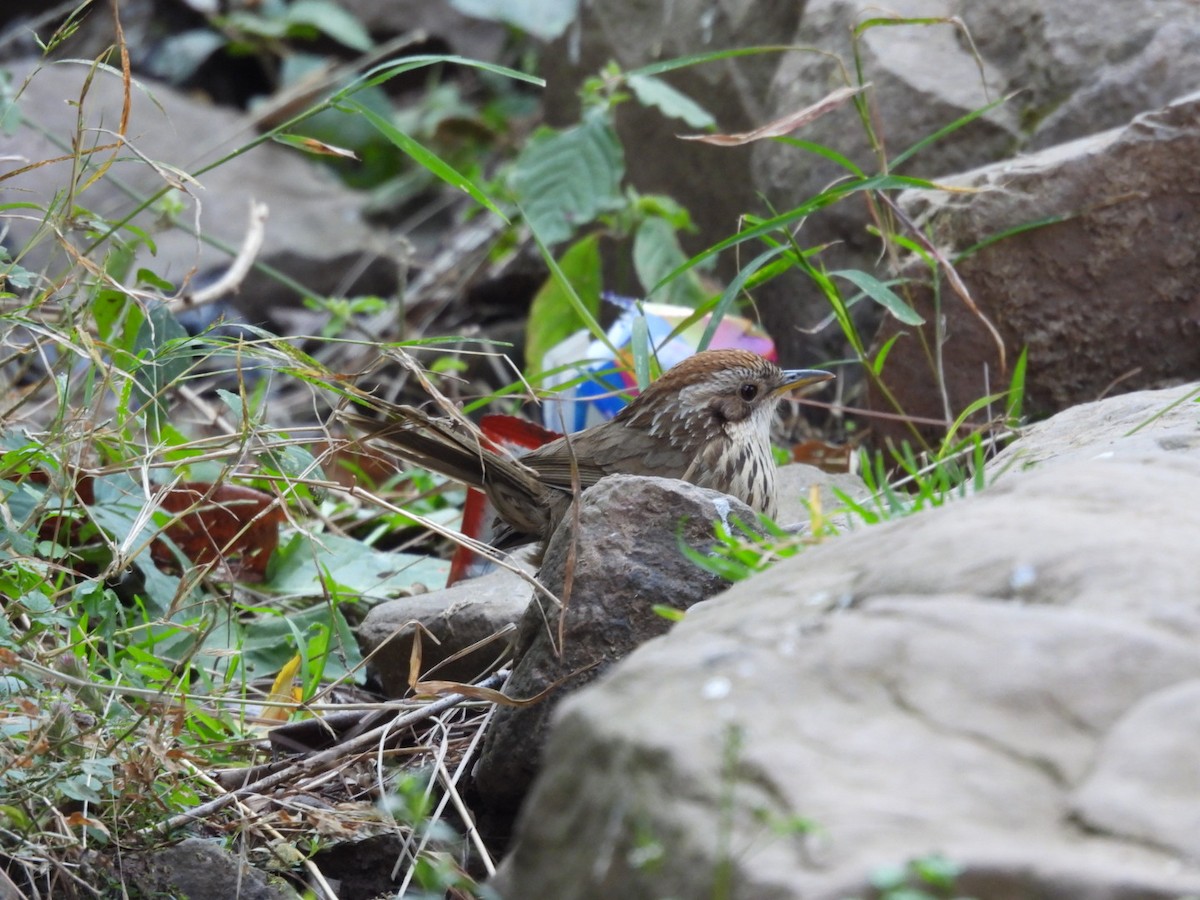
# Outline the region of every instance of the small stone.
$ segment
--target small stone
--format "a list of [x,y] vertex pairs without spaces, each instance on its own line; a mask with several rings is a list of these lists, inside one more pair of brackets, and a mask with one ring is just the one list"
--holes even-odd
[[[540,764],[542,746],[552,713],[565,696],[602,676],[616,662],[652,638],[667,632],[672,623],[653,609],[658,604],[684,610],[724,589],[729,583],[696,565],[681,552],[681,542],[704,554],[715,545],[714,524],[723,509],[746,524],[757,520],[750,508],[734,498],[675,479],[618,475],[606,477],[583,495],[577,535],[572,532],[570,514],[548,544],[540,577],[547,588],[566,603],[561,611],[544,598],[530,605],[521,623],[518,645],[520,656],[504,692],[513,697],[529,699],[552,687],[554,692],[533,706],[497,708],[475,771],[475,789],[489,811],[500,819],[514,814]],[[568,569],[571,574],[570,595],[563,598]]]
[[[408,694],[414,636],[422,632],[420,675],[440,680],[469,683],[487,674],[509,654],[517,623],[529,604],[533,588],[522,577],[506,569],[498,569],[447,588],[383,602],[372,608],[356,631],[362,654],[371,657],[370,666],[388,697],[401,697]],[[458,659],[439,666],[444,661],[480,642],[488,642]],[[527,571],[533,571],[526,555],[518,553],[512,559]]]

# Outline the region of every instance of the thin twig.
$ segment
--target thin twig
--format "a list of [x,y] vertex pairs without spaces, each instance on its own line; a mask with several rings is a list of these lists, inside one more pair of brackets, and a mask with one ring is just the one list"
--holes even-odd
[[476,851],[490,879],[495,873],[495,865],[476,826],[474,817],[464,804],[457,789],[457,784],[466,772],[468,766],[473,760],[475,751],[486,733],[497,707],[493,705],[488,709],[483,722],[474,732],[466,750],[453,775],[446,783],[446,789],[461,817],[468,837]]
[[231,293],[236,292],[254,265],[261,250],[265,237],[265,225],[269,212],[267,205],[259,201],[251,200],[247,229],[236,257],[220,278],[209,286],[180,296],[170,301],[168,307],[174,312],[214,302]]
[[906,214],[895,200],[884,191],[878,194],[910,232],[915,240],[919,243],[937,260],[952,288],[968,308],[980,321],[989,333],[997,350],[1001,372],[1007,372],[1007,356],[1005,344],[997,329],[988,317],[978,307],[954,266],[945,255]]

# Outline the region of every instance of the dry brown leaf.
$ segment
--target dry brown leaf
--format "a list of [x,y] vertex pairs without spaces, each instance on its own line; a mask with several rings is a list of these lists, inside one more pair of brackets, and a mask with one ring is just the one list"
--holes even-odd
[[306,137],[296,142],[298,146],[310,153],[317,155],[323,155],[349,159],[359,161],[359,156],[352,150],[336,146],[310,137]]
[[522,707],[538,703],[556,689],[576,676],[593,668],[600,663],[596,662],[576,669],[550,684],[539,693],[529,698],[522,699],[510,697],[499,690],[451,681],[440,681],[434,680],[419,682],[412,688],[416,696],[443,696],[457,694],[467,698],[483,700],[505,706]]
[[785,135],[803,126],[840,107],[848,100],[868,88],[870,83],[855,87],[845,87],[834,91],[818,102],[798,111],[786,115],[749,132],[729,134],[708,134],[678,135],[679,139],[695,141],[726,147],[738,146],[764,139]]
[[[272,496],[252,488],[231,484],[183,483],[162,491],[158,498],[163,509],[178,515],[165,529],[165,533],[192,563],[203,565],[222,560],[243,580],[262,580],[271,554],[278,544],[278,530],[285,517]],[[156,542],[151,548],[153,558],[159,566],[170,565],[175,561],[166,545]]]
[[502,691],[449,681],[434,681],[418,682],[412,689],[416,696],[439,696],[458,694],[464,697],[496,703],[497,705],[519,707],[530,705],[539,701],[551,688],[532,698],[521,700],[506,696]]
[[831,473],[844,473],[850,471],[850,464],[855,448],[848,444],[838,445],[826,441],[809,439],[793,445],[790,454],[792,462],[807,464]]

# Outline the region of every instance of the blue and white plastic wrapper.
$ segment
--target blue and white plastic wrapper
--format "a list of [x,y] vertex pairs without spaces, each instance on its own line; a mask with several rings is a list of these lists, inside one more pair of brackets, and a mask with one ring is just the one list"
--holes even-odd
[[[546,353],[542,367],[543,371],[563,370],[547,377],[543,385],[551,390],[585,375],[592,376],[543,400],[543,422],[546,428],[561,432],[579,431],[611,419],[625,404],[624,395],[636,394],[631,347],[634,320],[639,314],[634,301],[606,295],[606,300],[626,308],[606,332],[610,342],[620,353],[616,360],[608,346],[585,331],[576,332]],[[668,336],[695,310],[666,304],[644,303],[643,308],[651,347],[657,348],[657,358],[664,371],[695,352],[710,319],[707,315],[668,341]],[[719,323],[710,345],[711,349],[734,348],[746,349],[773,360],[776,356],[773,342],[758,326],[743,317],[726,315]]]

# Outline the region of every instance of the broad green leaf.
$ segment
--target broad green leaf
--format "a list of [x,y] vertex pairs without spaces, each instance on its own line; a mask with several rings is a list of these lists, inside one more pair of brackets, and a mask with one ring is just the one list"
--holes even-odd
[[[92,313],[98,336],[103,341],[111,343],[118,349],[130,350],[143,322],[144,316],[141,308],[122,292],[109,289],[99,290],[92,302]],[[120,364],[124,363],[122,357],[118,356],[116,361]]]
[[642,222],[634,236],[633,255],[635,271],[646,293],[646,300],[695,308],[707,298],[694,270],[688,270],[670,281],[660,285],[661,280],[670,273],[681,268],[688,258],[680,246],[676,230],[665,220],[654,216]]
[[282,16],[242,11],[233,12],[223,18],[225,26],[237,32],[273,39],[295,38],[310,39],[323,34],[350,48],[363,52],[370,50],[373,44],[368,32],[355,17],[328,0],[297,0],[285,8]]
[[175,290],[175,285],[159,276],[151,270],[143,267],[138,269],[136,273],[136,278],[138,283],[159,289],[165,293],[173,293]]
[[266,467],[274,469],[291,478],[326,479],[323,470],[311,453],[303,447],[293,444],[289,444],[282,447],[269,447],[258,456],[259,462]]
[[542,258],[550,270],[553,279],[569,301],[574,312],[586,325],[588,331],[599,340],[612,352],[613,358],[617,357],[619,353],[604,329],[599,323],[594,312],[586,305],[565,275],[561,267],[537,233],[533,230],[532,235]]
[[[194,590],[186,591],[180,596],[184,586],[179,578],[161,571],[151,560],[148,551],[149,541],[166,520],[166,514],[161,512],[150,518],[143,516],[143,508],[149,501],[144,497],[141,486],[127,472],[97,477],[94,482],[94,503],[88,507],[88,516],[95,525],[105,531],[117,545],[125,544],[129,551],[141,551],[132,561],[139,565],[144,585],[136,592],[143,600],[147,609],[154,614],[164,614],[176,601],[180,601],[180,608],[189,608],[196,597]],[[159,538],[174,550],[174,544],[159,533]],[[188,561],[175,549],[182,566]]]
[[[323,604],[317,604],[302,611],[264,615],[246,625],[242,650],[247,671],[259,677],[275,673],[298,652],[302,652],[309,666],[318,661],[326,677],[339,677],[360,663],[361,659],[353,633],[340,610]],[[330,644],[334,646],[332,656],[321,662],[310,658]]]
[[135,664],[139,675],[148,680],[168,682],[173,678],[172,668],[167,664],[171,660],[166,660],[157,654],[151,652],[138,644],[130,644],[124,650]]
[[60,792],[69,799],[85,803],[102,804],[103,800],[97,790],[96,782],[88,776],[73,776],[66,778],[58,779],[54,783]]
[[8,286],[18,290],[28,290],[38,283],[39,277],[37,273],[27,269],[9,260],[6,252],[0,255],[0,287]]
[[277,552],[278,558],[269,580],[261,587],[275,593],[305,596],[323,596],[330,581],[334,582],[333,587],[362,596],[381,598],[393,595],[418,583],[433,589],[444,585],[449,565],[443,560],[417,555],[375,550],[354,539],[326,534],[315,538],[294,540]]
[[627,84],[642,105],[655,107],[668,117],[680,119],[693,128],[707,128],[715,125],[715,119],[702,107],[690,98],[659,78],[650,75],[635,74],[627,76]]
[[181,342],[188,338],[187,332],[164,303],[151,303],[134,342],[134,352],[141,358],[133,374],[135,382],[141,391],[135,402],[140,406],[146,403],[146,424],[151,434],[155,434],[166,420],[167,404],[166,392],[187,370],[190,363],[187,354],[179,352]]
[[885,284],[862,270],[839,270],[828,273],[832,277],[839,277],[852,283],[873,300],[882,306],[902,323],[910,325],[923,325],[925,320],[897,294]]
[[557,39],[575,19],[579,0],[450,0],[450,5],[466,15],[476,18],[503,22],[546,42]]
[[[554,277],[549,277],[533,299],[528,320],[526,346],[526,369],[532,373],[541,371],[546,352],[575,331],[589,328],[588,322],[576,310],[562,283]],[[590,234],[570,246],[559,261],[561,271],[594,319],[599,311],[602,275],[598,236]]]
[[373,45],[371,37],[360,21],[353,15],[329,0],[295,0],[286,9],[286,19],[290,25],[306,25],[311,27],[349,48],[363,52],[369,51]]
[[619,189],[625,172],[622,147],[605,114],[599,110],[588,115],[582,123],[562,131],[542,130],[535,134],[516,162],[512,177],[512,185],[531,228],[545,245],[550,246],[569,239],[578,228],[595,220],[601,213],[618,208],[624,203]]
[[[282,17],[267,17],[254,13],[242,11],[235,11],[222,18],[222,25],[234,33],[280,40],[288,36],[288,24]],[[240,47],[246,46],[243,42]]]
[[5,515],[0,521],[16,526],[16,531],[5,528],[5,532],[12,540],[20,542],[14,545],[14,549],[21,554],[29,553],[37,534],[35,517],[40,515],[46,502],[46,487],[39,485],[33,485],[27,478],[18,484],[0,479],[0,501],[4,506]]
[[241,396],[238,394],[219,387],[216,392],[222,401],[234,414],[239,425],[243,424],[246,420],[246,410]]
[[[27,592],[17,599],[18,605],[27,613],[35,618],[39,618],[43,614],[53,613],[56,608],[52,600],[43,593],[37,592]],[[103,590],[103,586],[93,582],[88,583],[96,585],[98,589]]]

